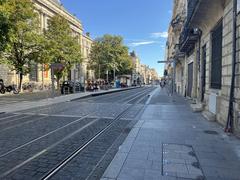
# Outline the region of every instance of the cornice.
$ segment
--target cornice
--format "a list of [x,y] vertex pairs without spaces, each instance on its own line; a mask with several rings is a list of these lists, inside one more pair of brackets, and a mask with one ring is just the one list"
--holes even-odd
[[[45,8],[46,9],[50,11],[54,14],[59,14],[63,16],[73,25],[83,31],[83,29],[81,21],[74,16],[70,13],[62,6],[49,0],[32,0],[32,1],[40,6]],[[41,9],[37,9],[40,11],[41,11]]]

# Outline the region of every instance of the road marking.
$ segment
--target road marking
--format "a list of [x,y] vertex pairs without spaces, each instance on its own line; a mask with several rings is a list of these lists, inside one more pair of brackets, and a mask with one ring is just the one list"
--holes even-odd
[[14,117],[19,116],[21,116],[19,114],[15,114],[13,115],[1,118],[0,117],[0,121]]
[[36,121],[41,120],[47,118],[46,116],[38,119],[36,119],[22,123],[11,126],[8,127],[1,130],[0,133],[2,133],[2,132],[16,127],[26,124]]
[[78,122],[88,117],[88,115],[87,115],[83,117],[74,121],[59,128],[55,129],[55,130],[48,133],[44,135],[34,139],[30,141],[29,142],[17,147],[18,148],[15,148],[1,155],[0,154],[0,158],[1,158],[15,151],[24,147],[37,141],[54,133],[62,129]]
[[25,115],[22,117],[20,117],[16,119],[12,119],[7,121],[1,122],[0,125],[2,125],[7,124],[7,123],[16,121],[26,118],[33,116],[31,115]]
[[95,119],[95,120],[85,125],[79,129],[70,134],[59,141],[58,141],[47,148],[41,151],[30,158],[29,158],[23,162],[19,164],[13,168],[2,174],[0,177],[4,177],[21,167],[23,166],[34,159],[38,157],[46,152],[50,150],[59,144],[75,135],[86,128],[93,124],[100,119],[99,117],[99,119]]

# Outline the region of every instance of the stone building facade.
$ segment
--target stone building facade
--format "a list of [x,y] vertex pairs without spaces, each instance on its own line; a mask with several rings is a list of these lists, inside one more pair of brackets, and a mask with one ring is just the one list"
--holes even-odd
[[143,63],[142,65],[140,60],[134,51],[130,53],[130,56],[132,60],[133,69],[132,72],[132,84],[150,84],[155,81],[159,79],[157,71],[153,68],[151,68]]
[[[39,15],[40,22],[40,26],[42,31],[48,28],[48,20],[55,15],[59,14],[68,20],[71,29],[73,34],[78,40],[79,44],[82,48],[82,52],[84,60],[83,64],[75,65],[71,71],[69,78],[73,80],[75,75],[75,79],[79,80],[88,78],[87,75],[89,74],[90,77],[93,78],[93,72],[87,69],[87,64],[90,51],[92,43],[93,42],[91,38],[83,33],[83,29],[82,24],[77,18],[64,9],[64,8],[59,0],[33,0],[36,10]],[[45,70],[48,69],[45,65],[36,64],[32,69],[32,70],[28,75],[24,76],[23,82],[32,82],[38,85],[46,85],[50,84],[51,80],[51,74],[49,70]],[[0,78],[4,79],[7,84],[18,84],[19,79],[17,73],[13,72],[5,65],[1,64],[0,69]]]
[[[180,36],[174,33],[174,38],[179,38],[179,42],[175,44],[175,53],[173,58],[176,63],[182,61],[183,69],[182,73],[184,90],[181,94],[192,98],[196,104],[195,109],[199,111],[202,110],[205,117],[211,120],[216,120],[225,127],[229,118],[229,113],[232,108],[233,114],[233,128],[235,132],[239,132],[240,126],[239,118],[240,106],[240,60],[239,56],[240,48],[240,16],[236,14],[236,16],[233,15],[234,4],[235,0],[192,0],[190,1],[184,0],[186,5],[185,16],[184,23],[179,23],[181,30]],[[175,81],[177,85],[180,76],[177,71],[178,68],[175,68]],[[236,58],[236,63],[235,74],[233,74],[233,61],[235,56]],[[233,37],[234,22],[236,26],[236,37]],[[174,9],[179,6],[180,1],[175,1]],[[231,95],[231,86],[234,91],[234,97],[230,99]],[[235,79],[235,84],[232,83],[233,76]],[[233,47],[236,41],[236,49]],[[229,110],[230,106],[232,101],[233,105]]]
[[137,56],[135,52],[134,51],[130,53],[130,55],[132,62],[133,69],[132,72],[132,84],[140,84],[141,80],[141,75],[140,77],[141,71],[141,67],[140,60]]
[[178,93],[184,95],[185,88],[184,81],[184,75],[185,59],[183,53],[181,53],[178,49],[179,42],[180,36],[186,16],[186,0],[175,0],[174,3],[173,13],[172,18],[168,31],[168,40],[166,46],[166,55],[165,60],[169,61],[166,63],[165,68],[167,70],[168,74],[168,79],[170,80],[174,79],[175,81],[175,88]]

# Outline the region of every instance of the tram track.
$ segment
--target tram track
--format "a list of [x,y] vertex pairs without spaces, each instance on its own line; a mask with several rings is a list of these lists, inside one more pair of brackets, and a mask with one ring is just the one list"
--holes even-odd
[[[4,178],[8,179],[13,175],[19,175],[26,165],[32,162],[37,162],[37,158],[38,158],[49,152],[60,144],[67,143],[64,141],[69,141],[72,139],[76,138],[77,135],[81,134],[85,130],[87,133],[87,129],[96,129],[100,130],[94,133],[89,140],[81,144],[79,148],[73,150],[76,146],[72,149],[68,151],[68,154],[72,154],[62,159],[61,159],[63,156],[60,158],[61,162],[56,166],[49,171],[48,168],[48,173],[44,173],[44,176],[38,176],[38,179],[49,179],[60,170],[64,167],[81,152],[85,149],[98,138],[106,132],[113,127],[114,123],[126,115],[131,109],[133,107],[138,103],[144,99],[153,89],[147,89],[135,94],[131,96],[133,98],[128,97],[128,101],[124,103],[126,106],[123,111],[121,111],[114,119],[93,118],[80,127],[75,130],[71,129],[66,133],[68,138],[64,138],[54,143],[49,143],[48,147],[42,149],[42,151],[34,153],[30,156],[24,160],[24,158],[19,161],[15,161],[14,166],[9,167],[5,172],[0,172],[0,177],[4,179]],[[32,146],[33,143],[37,144],[38,143],[45,138],[47,139],[55,135],[59,130],[59,132],[64,129],[70,126],[75,126],[75,123],[83,121],[92,116],[97,112],[92,112],[87,115],[76,120],[59,128],[45,134],[15,148],[1,155],[0,154],[0,159],[10,157],[15,153],[21,152],[21,150],[28,150],[27,146]],[[102,121],[106,121],[105,126],[99,129],[97,128],[101,126]],[[133,104],[129,105],[130,101]],[[26,166],[29,168],[32,166]],[[100,125],[95,125],[95,123]],[[36,148],[37,150],[37,145]]]
[[[129,102],[133,100],[138,99],[137,101],[128,108],[123,111],[107,126],[94,136],[86,143],[78,148],[78,149],[60,163],[53,169],[47,174],[42,178],[40,179],[43,180],[47,180],[51,179],[63,168],[71,161],[90,145],[98,138],[111,128],[114,124],[115,123],[123,117],[130,111],[133,106],[142,100],[142,99],[146,97],[141,95],[143,95],[151,91],[147,90],[142,93],[139,94],[135,97],[128,101]],[[142,96],[143,97],[138,97],[141,96]]]

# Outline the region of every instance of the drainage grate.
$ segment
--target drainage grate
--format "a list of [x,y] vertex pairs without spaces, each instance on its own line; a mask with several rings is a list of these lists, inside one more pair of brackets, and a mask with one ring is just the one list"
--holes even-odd
[[162,174],[165,176],[169,176],[186,179],[203,180],[205,179],[199,162],[193,149],[192,146],[187,145],[171,144],[163,144],[162,167]]
[[207,130],[205,131],[204,132],[204,133],[214,135],[218,135],[219,133],[215,131]]

